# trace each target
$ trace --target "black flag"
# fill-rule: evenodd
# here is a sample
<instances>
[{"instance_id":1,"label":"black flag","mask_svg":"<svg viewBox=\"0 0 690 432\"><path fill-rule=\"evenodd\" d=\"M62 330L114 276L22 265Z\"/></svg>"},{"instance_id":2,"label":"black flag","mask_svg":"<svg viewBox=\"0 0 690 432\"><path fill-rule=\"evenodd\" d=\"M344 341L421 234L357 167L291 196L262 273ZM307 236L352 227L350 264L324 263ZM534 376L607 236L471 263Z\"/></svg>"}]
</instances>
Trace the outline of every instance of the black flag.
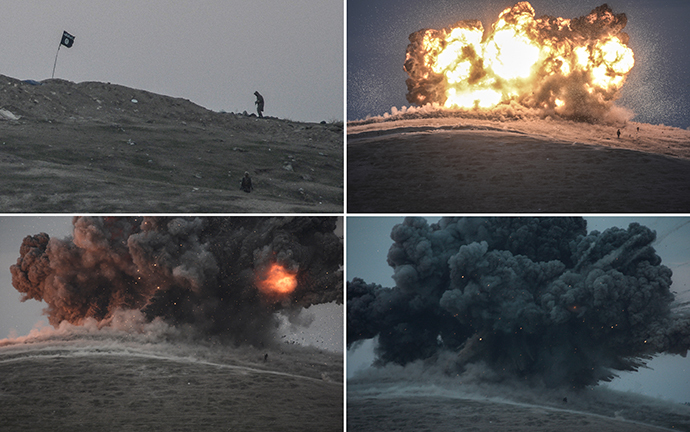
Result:
<instances>
[{"instance_id":1,"label":"black flag","mask_svg":"<svg viewBox=\"0 0 690 432\"><path fill-rule=\"evenodd\" d=\"M61 45L63 45L69 48L73 45L74 40L74 36L65 31L63 31L63 33L61 41Z\"/></svg>"}]
</instances>

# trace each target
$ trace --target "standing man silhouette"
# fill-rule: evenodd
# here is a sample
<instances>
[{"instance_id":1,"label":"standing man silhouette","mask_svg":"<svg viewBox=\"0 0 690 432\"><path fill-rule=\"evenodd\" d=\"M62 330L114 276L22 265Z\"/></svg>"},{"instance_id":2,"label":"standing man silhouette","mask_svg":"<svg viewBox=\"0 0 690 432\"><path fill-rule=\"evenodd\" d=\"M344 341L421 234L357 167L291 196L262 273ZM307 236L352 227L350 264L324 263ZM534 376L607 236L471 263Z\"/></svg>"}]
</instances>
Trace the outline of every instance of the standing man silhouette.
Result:
<instances>
[{"instance_id":1,"label":"standing man silhouette","mask_svg":"<svg viewBox=\"0 0 690 432\"><path fill-rule=\"evenodd\" d=\"M256 99L255 103L257 107L258 116L262 119L262 113L264 109L264 99L261 94L257 91L255 91L254 94L255 95L257 99Z\"/></svg>"},{"instance_id":2,"label":"standing man silhouette","mask_svg":"<svg viewBox=\"0 0 690 432\"><path fill-rule=\"evenodd\" d=\"M241 181L241 188L244 192L249 193L253 190L253 187L249 172L245 172L245 174Z\"/></svg>"}]
</instances>

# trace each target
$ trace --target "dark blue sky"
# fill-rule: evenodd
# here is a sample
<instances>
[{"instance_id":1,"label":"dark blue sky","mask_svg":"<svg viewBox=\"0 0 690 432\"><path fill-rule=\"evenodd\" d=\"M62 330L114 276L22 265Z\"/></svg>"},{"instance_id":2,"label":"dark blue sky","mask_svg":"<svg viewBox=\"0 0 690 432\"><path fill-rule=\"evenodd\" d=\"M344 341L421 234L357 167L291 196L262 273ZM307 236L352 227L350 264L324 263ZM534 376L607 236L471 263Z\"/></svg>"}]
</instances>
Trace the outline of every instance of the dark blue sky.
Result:
<instances>
[{"instance_id":1,"label":"dark blue sky","mask_svg":"<svg viewBox=\"0 0 690 432\"><path fill-rule=\"evenodd\" d=\"M502 10L518 1L503 0L349 0L347 15L347 118L351 120L364 118L368 115L382 115L393 107L410 106L405 98L407 74L402 70L409 34L423 28L442 28L464 19L480 19L486 29L494 22ZM607 2L615 13L627 13L628 24L625 30L630 36L629 45L635 53L636 63L624 87L618 104L631 109L638 116L633 120L655 124L663 124L685 128L690 127L690 80L688 73L690 62L690 34L687 30L687 22L690 15L690 2L683 0L616 0ZM583 0L535 0L530 2L534 8L537 16L548 15L572 18L587 14L606 0L587 1Z\"/></svg>"}]
</instances>

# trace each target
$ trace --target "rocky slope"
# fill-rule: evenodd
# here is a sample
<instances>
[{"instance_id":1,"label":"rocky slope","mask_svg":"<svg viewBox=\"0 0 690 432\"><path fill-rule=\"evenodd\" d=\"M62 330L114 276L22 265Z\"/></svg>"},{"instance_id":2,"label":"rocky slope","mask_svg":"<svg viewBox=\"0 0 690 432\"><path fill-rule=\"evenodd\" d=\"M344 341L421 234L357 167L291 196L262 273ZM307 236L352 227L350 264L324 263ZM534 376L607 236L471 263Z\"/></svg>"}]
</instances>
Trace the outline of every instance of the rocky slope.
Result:
<instances>
[{"instance_id":1,"label":"rocky slope","mask_svg":"<svg viewBox=\"0 0 690 432\"><path fill-rule=\"evenodd\" d=\"M312 212L324 213L341 212L343 207L343 123L316 124L242 114L213 112L184 99L170 97L108 83L92 82L76 83L55 79L39 82L26 82L0 75L0 212L96 212L269 213ZM247 194L238 188L245 171L253 178L254 192Z\"/></svg>"}]
</instances>

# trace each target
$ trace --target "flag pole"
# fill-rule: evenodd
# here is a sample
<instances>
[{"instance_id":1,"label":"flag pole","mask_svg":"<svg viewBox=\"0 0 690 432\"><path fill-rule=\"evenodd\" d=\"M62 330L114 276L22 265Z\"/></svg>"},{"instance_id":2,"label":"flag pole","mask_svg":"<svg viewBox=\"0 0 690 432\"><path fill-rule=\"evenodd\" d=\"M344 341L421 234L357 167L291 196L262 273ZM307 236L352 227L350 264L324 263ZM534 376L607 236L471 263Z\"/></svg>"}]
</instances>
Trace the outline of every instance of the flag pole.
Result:
<instances>
[{"instance_id":1,"label":"flag pole","mask_svg":"<svg viewBox=\"0 0 690 432\"><path fill-rule=\"evenodd\" d=\"M60 47L62 44L62 40L60 44L59 44L55 59L54 66L51 78L54 78L55 68L56 70L56 65L58 57Z\"/></svg>"}]
</instances>

